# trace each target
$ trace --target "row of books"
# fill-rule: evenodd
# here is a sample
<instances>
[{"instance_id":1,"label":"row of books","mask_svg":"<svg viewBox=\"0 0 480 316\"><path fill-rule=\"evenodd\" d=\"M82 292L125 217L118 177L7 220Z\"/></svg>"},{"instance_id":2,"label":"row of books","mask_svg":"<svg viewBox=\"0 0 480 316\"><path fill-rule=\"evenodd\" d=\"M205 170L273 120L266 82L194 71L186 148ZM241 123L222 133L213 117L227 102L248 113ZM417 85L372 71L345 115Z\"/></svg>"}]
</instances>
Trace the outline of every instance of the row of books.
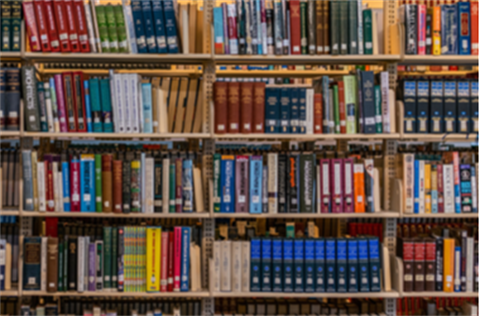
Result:
<instances>
[{"instance_id":1,"label":"row of books","mask_svg":"<svg viewBox=\"0 0 480 316\"><path fill-rule=\"evenodd\" d=\"M460 315L464 315L473 316L478 315L478 301L474 298L457 298L453 299L445 298L407 298L397 299L397 305L396 314L397 316L418 315L437 316Z\"/></svg>"},{"instance_id":2,"label":"row of books","mask_svg":"<svg viewBox=\"0 0 480 316\"><path fill-rule=\"evenodd\" d=\"M408 153L402 154L403 172L403 177L404 213L426 214L435 213L478 213L478 187L476 174L478 169L478 163L473 162L464 155L460 156L458 151L453 152L446 152L442 155L428 155Z\"/></svg>"},{"instance_id":3,"label":"row of books","mask_svg":"<svg viewBox=\"0 0 480 316\"><path fill-rule=\"evenodd\" d=\"M0 72L0 109L1 113L0 120L0 130L6 130L15 131L19 130L20 118L20 70L16 68L1 67Z\"/></svg>"},{"instance_id":4,"label":"row of books","mask_svg":"<svg viewBox=\"0 0 480 316\"><path fill-rule=\"evenodd\" d=\"M20 198L18 189L20 181L21 174L20 151L14 148L0 148L0 156L1 160L0 167L1 182L0 199L0 203L1 207L5 209L12 208L18 208Z\"/></svg>"},{"instance_id":5,"label":"row of books","mask_svg":"<svg viewBox=\"0 0 480 316\"><path fill-rule=\"evenodd\" d=\"M24 211L57 212L81 212L148 213L161 212L165 213L204 212L202 176L200 168L195 165L193 154L183 153L169 154L151 151L138 152L128 151L106 152L98 147L87 147L83 153L79 151L41 154L34 150L23 150L22 155L23 163Z\"/></svg>"},{"instance_id":6,"label":"row of books","mask_svg":"<svg viewBox=\"0 0 480 316\"><path fill-rule=\"evenodd\" d=\"M478 289L478 232L474 235L471 230L459 228L450 228L434 227L429 234L421 235L415 238L403 237L397 239L397 256L403 259L403 292L441 291L446 292L472 292Z\"/></svg>"},{"instance_id":7,"label":"row of books","mask_svg":"<svg viewBox=\"0 0 480 316\"><path fill-rule=\"evenodd\" d=\"M20 51L22 40L21 28L22 22L22 6L21 1L16 1L8 0L6 1L2 1L1 6L1 12L2 20L1 24L2 28L1 41L1 47L0 51L5 52L16 52Z\"/></svg>"},{"instance_id":8,"label":"row of books","mask_svg":"<svg viewBox=\"0 0 480 316\"><path fill-rule=\"evenodd\" d=\"M19 280L18 261L19 263L19 226L14 223L6 223L2 222L0 225L0 259L0 290L11 290L14 284L18 284Z\"/></svg>"},{"instance_id":9,"label":"row of books","mask_svg":"<svg viewBox=\"0 0 480 316\"><path fill-rule=\"evenodd\" d=\"M430 1L417 1L419 4L404 4L399 8L401 21L404 25L405 31L405 53L412 55L478 55L478 1L458 1L454 4L448 3L441 4Z\"/></svg>"},{"instance_id":10,"label":"row of books","mask_svg":"<svg viewBox=\"0 0 480 316\"><path fill-rule=\"evenodd\" d=\"M227 240L214 242L213 251L214 270L213 287L215 291L230 292L329 292L337 293L376 292L381 291L381 275L382 268L380 256L379 241L375 236L371 238L333 238L321 239L307 238L253 238L249 241L235 241Z\"/></svg>"},{"instance_id":11,"label":"row of books","mask_svg":"<svg viewBox=\"0 0 480 316\"><path fill-rule=\"evenodd\" d=\"M382 72L375 78L373 71L358 71L356 76L352 75L335 78L324 76L321 81L314 83L314 88L281 87L267 86L261 82L216 81L214 85L215 117L215 132L219 134L230 133L283 133L318 134L395 133L395 99L393 91L389 89L388 72Z\"/></svg>"},{"instance_id":12,"label":"row of books","mask_svg":"<svg viewBox=\"0 0 480 316\"><path fill-rule=\"evenodd\" d=\"M474 218L470 219L462 218L457 219L445 218L437 218L433 219L423 218L402 218L397 224L397 237L412 238L416 238L432 234L433 229L437 231L445 228L457 230L467 230L470 235L474 236L477 234L478 230L477 220Z\"/></svg>"},{"instance_id":13,"label":"row of books","mask_svg":"<svg viewBox=\"0 0 480 316\"><path fill-rule=\"evenodd\" d=\"M279 213L366 213L380 212L380 194L379 171L374 166L374 160L369 158L365 159L344 158L330 159L309 152L303 153L284 153L268 152L262 156L258 154L248 155L227 155L215 154L213 162L213 190L214 212L226 213L243 212L255 214L266 213L274 214Z\"/></svg>"},{"instance_id":14,"label":"row of books","mask_svg":"<svg viewBox=\"0 0 480 316\"><path fill-rule=\"evenodd\" d=\"M375 10L363 7L362 1L350 0L335 1L293 0L237 0L233 3L224 3L213 9L215 45L215 54L275 54L280 55L313 54L379 54L383 49L383 10Z\"/></svg>"},{"instance_id":15,"label":"row of books","mask_svg":"<svg viewBox=\"0 0 480 316\"><path fill-rule=\"evenodd\" d=\"M78 292L112 291L127 292L175 292L198 291L201 287L200 258L200 243L198 229L186 226L176 226L168 229L157 226L81 226L57 225L56 232L44 237L25 237L24 242L23 290L55 292L71 291Z\"/></svg>"},{"instance_id":16,"label":"row of books","mask_svg":"<svg viewBox=\"0 0 480 316\"><path fill-rule=\"evenodd\" d=\"M180 52L187 53L201 52L202 46L203 12L196 2L178 5L173 0L127 1L115 5L109 4L103 5L96 1L58 1L45 0L41 1L24 1L23 6L30 51L37 52L110 53L146 53L175 54Z\"/></svg>"},{"instance_id":17,"label":"row of books","mask_svg":"<svg viewBox=\"0 0 480 316\"><path fill-rule=\"evenodd\" d=\"M26 131L56 132L139 133L196 133L200 132L203 118L203 86L200 80L196 78L164 77L142 78L137 74L119 74L111 70L109 76L100 78L86 75L82 72L66 72L55 75L44 81L37 81L35 74L35 67L22 67L23 96L26 101Z\"/></svg>"},{"instance_id":18,"label":"row of books","mask_svg":"<svg viewBox=\"0 0 480 316\"><path fill-rule=\"evenodd\" d=\"M436 79L428 80L415 80L405 79L400 86L401 91L398 95L403 96L404 108L404 133L478 133L478 79L470 80L440 80Z\"/></svg>"}]
</instances>

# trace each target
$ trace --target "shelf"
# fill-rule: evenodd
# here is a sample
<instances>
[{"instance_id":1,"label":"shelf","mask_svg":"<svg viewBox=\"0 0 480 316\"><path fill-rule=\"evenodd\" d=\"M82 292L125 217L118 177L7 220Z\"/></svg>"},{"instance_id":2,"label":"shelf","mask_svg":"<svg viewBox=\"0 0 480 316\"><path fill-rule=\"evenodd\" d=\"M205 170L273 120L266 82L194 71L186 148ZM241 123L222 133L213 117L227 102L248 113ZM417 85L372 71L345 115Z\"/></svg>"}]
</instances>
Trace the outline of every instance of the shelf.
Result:
<instances>
[{"instance_id":1,"label":"shelf","mask_svg":"<svg viewBox=\"0 0 480 316\"><path fill-rule=\"evenodd\" d=\"M478 218L480 214L476 213L431 213L425 214L401 214L400 217L405 218L447 218L451 219L458 218Z\"/></svg>"},{"instance_id":2,"label":"shelf","mask_svg":"<svg viewBox=\"0 0 480 316\"><path fill-rule=\"evenodd\" d=\"M22 57L22 56L21 52L0 52L0 58L2 59L6 58L11 59L21 59Z\"/></svg>"},{"instance_id":3,"label":"shelf","mask_svg":"<svg viewBox=\"0 0 480 316\"><path fill-rule=\"evenodd\" d=\"M245 64L249 65L254 64L262 64L266 65L275 64L356 64L376 64L381 63L396 62L400 61L400 55L322 55L215 55L214 59L217 65L228 64Z\"/></svg>"},{"instance_id":4,"label":"shelf","mask_svg":"<svg viewBox=\"0 0 480 316\"><path fill-rule=\"evenodd\" d=\"M456 298L465 297L478 297L478 292L440 292L433 291L429 292L404 292L399 295L402 297L449 297L453 298L458 297Z\"/></svg>"},{"instance_id":5,"label":"shelf","mask_svg":"<svg viewBox=\"0 0 480 316\"><path fill-rule=\"evenodd\" d=\"M469 134L403 134L402 140L406 140L420 141L431 142L478 142L478 134L473 133Z\"/></svg>"},{"instance_id":6,"label":"shelf","mask_svg":"<svg viewBox=\"0 0 480 316\"><path fill-rule=\"evenodd\" d=\"M4 291L0 291L0 297L13 296L19 296L19 291L17 290L2 290Z\"/></svg>"},{"instance_id":7,"label":"shelf","mask_svg":"<svg viewBox=\"0 0 480 316\"><path fill-rule=\"evenodd\" d=\"M0 216L19 216L20 214L21 213L17 210L0 210Z\"/></svg>"},{"instance_id":8,"label":"shelf","mask_svg":"<svg viewBox=\"0 0 480 316\"><path fill-rule=\"evenodd\" d=\"M332 70L216 70L216 77L286 77L290 78L295 77L310 77L331 76L335 76L350 75L349 71L337 70L338 71Z\"/></svg>"},{"instance_id":9,"label":"shelf","mask_svg":"<svg viewBox=\"0 0 480 316\"><path fill-rule=\"evenodd\" d=\"M215 218L253 218L251 219L260 218L398 218L400 217L399 213L391 212L378 212L374 213L287 213L267 214L269 213L261 214L239 213L214 213L213 216Z\"/></svg>"},{"instance_id":10,"label":"shelf","mask_svg":"<svg viewBox=\"0 0 480 316\"><path fill-rule=\"evenodd\" d=\"M479 59L478 55L405 55L403 59L399 64L412 65L467 65L478 66Z\"/></svg>"},{"instance_id":11,"label":"shelf","mask_svg":"<svg viewBox=\"0 0 480 316\"><path fill-rule=\"evenodd\" d=\"M142 292L120 292L112 290L113 291L96 291L92 292L88 291L82 292L76 292L72 291L66 292L56 292L34 291L27 291L22 291L22 296L44 296L67 297L124 297L161 298L198 298L209 297L210 293L206 291L196 292L158 292L154 293Z\"/></svg>"},{"instance_id":12,"label":"shelf","mask_svg":"<svg viewBox=\"0 0 480 316\"><path fill-rule=\"evenodd\" d=\"M12 138L19 137L21 136L21 132L19 131L0 131L0 138Z\"/></svg>"},{"instance_id":13,"label":"shelf","mask_svg":"<svg viewBox=\"0 0 480 316\"><path fill-rule=\"evenodd\" d=\"M66 133L58 132L60 133L40 132L24 132L23 135L25 137L40 138L61 138L84 139L126 139L130 140L145 139L191 139L210 138L211 135L208 133L127 133L99 133L77 132Z\"/></svg>"},{"instance_id":14,"label":"shelf","mask_svg":"<svg viewBox=\"0 0 480 316\"><path fill-rule=\"evenodd\" d=\"M35 62L74 62L105 63L119 63L126 62L149 63L185 64L201 64L208 61L212 58L210 54L149 54L105 53L39 53L27 52L24 56L25 59Z\"/></svg>"},{"instance_id":15,"label":"shelf","mask_svg":"<svg viewBox=\"0 0 480 316\"><path fill-rule=\"evenodd\" d=\"M124 213L86 212L46 212L26 211L22 211L22 217L72 217L76 218L80 217L97 218L209 218L210 214L206 212L200 213L193 212L191 213L130 213L126 214Z\"/></svg>"},{"instance_id":16,"label":"shelf","mask_svg":"<svg viewBox=\"0 0 480 316\"><path fill-rule=\"evenodd\" d=\"M398 76L406 76L410 77L413 76L420 77L445 76L449 77L454 76L466 76L472 74L476 74L478 73L478 69L474 70L466 71L423 71L425 72L419 71L400 71L398 72Z\"/></svg>"},{"instance_id":17,"label":"shelf","mask_svg":"<svg viewBox=\"0 0 480 316\"><path fill-rule=\"evenodd\" d=\"M307 141L326 140L336 140L340 139L353 140L367 140L390 139L400 139L400 134L396 133L388 134L270 134L266 133L264 134L214 134L213 138L221 140L224 139L236 139L240 140L253 139L262 140L260 139L277 140Z\"/></svg>"},{"instance_id":18,"label":"shelf","mask_svg":"<svg viewBox=\"0 0 480 316\"><path fill-rule=\"evenodd\" d=\"M296 293L274 292L213 292L213 297L216 298L222 297L235 298L281 298L285 297L292 298L366 298L364 297L373 298L396 298L400 297L398 292L394 291L388 292L368 292L346 293Z\"/></svg>"}]
</instances>

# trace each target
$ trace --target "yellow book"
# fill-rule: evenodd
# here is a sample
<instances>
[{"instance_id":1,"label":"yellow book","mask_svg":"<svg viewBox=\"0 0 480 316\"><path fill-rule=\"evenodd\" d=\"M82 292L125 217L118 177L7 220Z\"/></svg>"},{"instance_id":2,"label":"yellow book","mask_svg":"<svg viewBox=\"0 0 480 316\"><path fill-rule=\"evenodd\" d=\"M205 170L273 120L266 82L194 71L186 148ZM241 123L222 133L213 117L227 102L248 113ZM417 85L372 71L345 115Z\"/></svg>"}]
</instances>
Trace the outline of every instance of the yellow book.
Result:
<instances>
[{"instance_id":1,"label":"yellow book","mask_svg":"<svg viewBox=\"0 0 480 316\"><path fill-rule=\"evenodd\" d=\"M453 292L454 284L454 266L455 244L455 240L451 238L444 238L444 260L443 283L443 292Z\"/></svg>"},{"instance_id":2,"label":"yellow book","mask_svg":"<svg viewBox=\"0 0 480 316\"><path fill-rule=\"evenodd\" d=\"M431 187L432 189L431 182L431 164L427 163L426 163L424 168L425 180L425 213L431 213L432 208L431 199Z\"/></svg>"},{"instance_id":3,"label":"yellow book","mask_svg":"<svg viewBox=\"0 0 480 316\"><path fill-rule=\"evenodd\" d=\"M431 9L433 10L432 19L432 49L433 55L441 55L441 7L439 6L435 6Z\"/></svg>"},{"instance_id":4,"label":"yellow book","mask_svg":"<svg viewBox=\"0 0 480 316\"><path fill-rule=\"evenodd\" d=\"M161 228L157 227L148 227L146 230L146 282L147 292L159 292L160 290L161 266L160 262L161 258Z\"/></svg>"},{"instance_id":5,"label":"yellow book","mask_svg":"<svg viewBox=\"0 0 480 316\"><path fill-rule=\"evenodd\" d=\"M438 178L437 168L438 164L433 164L435 165L432 165L431 173L431 177L432 203L432 213L438 213L438 181L437 176Z\"/></svg>"}]
</instances>

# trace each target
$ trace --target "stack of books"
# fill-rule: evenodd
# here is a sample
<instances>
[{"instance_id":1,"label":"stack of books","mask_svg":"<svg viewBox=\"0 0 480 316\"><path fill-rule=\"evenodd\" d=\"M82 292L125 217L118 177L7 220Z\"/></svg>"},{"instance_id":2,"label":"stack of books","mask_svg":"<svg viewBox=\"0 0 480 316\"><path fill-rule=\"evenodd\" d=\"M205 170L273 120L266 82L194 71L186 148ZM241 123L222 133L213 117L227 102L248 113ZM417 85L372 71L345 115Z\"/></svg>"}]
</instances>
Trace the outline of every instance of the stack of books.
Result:
<instances>
[{"instance_id":1,"label":"stack of books","mask_svg":"<svg viewBox=\"0 0 480 316\"><path fill-rule=\"evenodd\" d=\"M23 40L21 35L22 15L22 1L15 1L9 0L7 1L2 1L1 6L1 15L2 19L1 26L2 27L1 34L1 52L19 52L21 48L21 44Z\"/></svg>"},{"instance_id":2,"label":"stack of books","mask_svg":"<svg viewBox=\"0 0 480 316\"><path fill-rule=\"evenodd\" d=\"M159 151L138 151L120 150L110 151L103 148L87 146L82 150L68 150L57 153L40 153L34 150L23 150L22 155L23 165L24 211L57 212L152 213L179 213L204 212L203 185L199 165L195 162L193 154L181 153L163 153Z\"/></svg>"},{"instance_id":3,"label":"stack of books","mask_svg":"<svg viewBox=\"0 0 480 316\"><path fill-rule=\"evenodd\" d=\"M58 74L44 81L37 81L35 67L25 66L22 71L23 94L32 98L26 98L26 131L56 132L141 133L199 133L201 129L203 116L203 85L199 79L182 77L156 77L144 79L138 74L118 74L111 70L109 77L101 78L86 75L82 72L66 72Z\"/></svg>"},{"instance_id":4,"label":"stack of books","mask_svg":"<svg viewBox=\"0 0 480 316\"><path fill-rule=\"evenodd\" d=\"M20 127L20 80L20 69L18 68L9 67L0 69L0 110L1 114L0 121L0 130L5 131L5 130L12 131L19 131Z\"/></svg>"},{"instance_id":5,"label":"stack of books","mask_svg":"<svg viewBox=\"0 0 480 316\"><path fill-rule=\"evenodd\" d=\"M20 204L19 185L20 185L21 169L20 157L21 153L16 148L2 148L0 151L1 163L0 167L1 181L0 204L3 210L14 209L18 209Z\"/></svg>"},{"instance_id":6,"label":"stack of books","mask_svg":"<svg viewBox=\"0 0 480 316\"><path fill-rule=\"evenodd\" d=\"M1 232L0 237L0 258L2 259L0 262L0 291L6 291L13 290L18 285L19 279L19 269L18 271L19 263L19 226L16 217L12 216L0 216L0 228Z\"/></svg>"}]
</instances>

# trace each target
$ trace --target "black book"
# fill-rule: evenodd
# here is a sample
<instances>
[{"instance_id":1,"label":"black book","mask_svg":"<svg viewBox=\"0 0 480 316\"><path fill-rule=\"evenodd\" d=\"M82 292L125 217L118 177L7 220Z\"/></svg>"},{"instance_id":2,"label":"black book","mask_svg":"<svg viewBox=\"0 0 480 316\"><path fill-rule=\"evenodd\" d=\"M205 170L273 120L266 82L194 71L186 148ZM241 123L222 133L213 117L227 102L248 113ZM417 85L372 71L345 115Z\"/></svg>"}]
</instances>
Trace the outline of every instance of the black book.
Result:
<instances>
[{"instance_id":1,"label":"black book","mask_svg":"<svg viewBox=\"0 0 480 316\"><path fill-rule=\"evenodd\" d=\"M457 133L457 100L456 81L444 81L444 109L445 131L447 133Z\"/></svg>"},{"instance_id":2,"label":"black book","mask_svg":"<svg viewBox=\"0 0 480 316\"><path fill-rule=\"evenodd\" d=\"M444 133L444 124L443 119L444 107L443 100L444 102L443 91L443 80L435 80L430 82L430 133Z\"/></svg>"},{"instance_id":3,"label":"black book","mask_svg":"<svg viewBox=\"0 0 480 316\"><path fill-rule=\"evenodd\" d=\"M436 243L436 255L435 276L435 287L436 291L443 291L443 238L439 236L434 235Z\"/></svg>"},{"instance_id":4,"label":"black book","mask_svg":"<svg viewBox=\"0 0 480 316\"><path fill-rule=\"evenodd\" d=\"M279 154L278 159L278 212L281 213L286 213L287 211L287 195L286 179L287 155L285 154Z\"/></svg>"},{"instance_id":5,"label":"black book","mask_svg":"<svg viewBox=\"0 0 480 316\"><path fill-rule=\"evenodd\" d=\"M416 107L417 113L417 133L428 133L429 131L428 127L429 123L428 121L429 115L429 82L424 80L418 80L417 83L417 109Z\"/></svg>"},{"instance_id":6,"label":"black book","mask_svg":"<svg viewBox=\"0 0 480 316\"><path fill-rule=\"evenodd\" d=\"M163 186L162 188L163 180L163 172L162 168L163 168L162 160L159 156L155 158L154 167L154 212L157 213L161 213L163 210L162 205L162 201Z\"/></svg>"},{"instance_id":7,"label":"black book","mask_svg":"<svg viewBox=\"0 0 480 316\"><path fill-rule=\"evenodd\" d=\"M403 91L404 113L404 133L416 133L417 129L416 110L416 105L417 101L416 96L416 81L405 80L403 83Z\"/></svg>"},{"instance_id":8,"label":"black book","mask_svg":"<svg viewBox=\"0 0 480 316\"><path fill-rule=\"evenodd\" d=\"M289 213L299 213L298 188L298 155L293 154L288 157L288 165L287 167L288 173L287 177L288 181L288 189L289 193L288 195L289 199L288 204L289 202Z\"/></svg>"},{"instance_id":9,"label":"black book","mask_svg":"<svg viewBox=\"0 0 480 316\"><path fill-rule=\"evenodd\" d=\"M470 85L469 81L457 81L457 114L458 118L457 125L457 133L469 133L470 131L469 127L470 123L471 114L470 113L471 108L470 101Z\"/></svg>"},{"instance_id":10,"label":"black book","mask_svg":"<svg viewBox=\"0 0 480 316\"><path fill-rule=\"evenodd\" d=\"M412 4L406 4L405 7L405 24L405 54L416 55L417 53L417 22L418 24L417 17L417 6Z\"/></svg>"},{"instance_id":11,"label":"black book","mask_svg":"<svg viewBox=\"0 0 480 316\"><path fill-rule=\"evenodd\" d=\"M476 80L471 80L470 83L470 102L471 108L470 115L471 113L470 132L473 133L478 133L478 119L479 115L478 110L479 106L478 105L478 81Z\"/></svg>"},{"instance_id":12,"label":"black book","mask_svg":"<svg viewBox=\"0 0 480 316\"><path fill-rule=\"evenodd\" d=\"M131 162L133 159L133 153L128 151L125 155L124 160L122 164L122 195L123 209L123 213L130 213L131 197Z\"/></svg>"},{"instance_id":13,"label":"black book","mask_svg":"<svg viewBox=\"0 0 480 316\"><path fill-rule=\"evenodd\" d=\"M432 53L432 26L433 12L433 8L429 8L427 9L426 20L426 55L431 55Z\"/></svg>"},{"instance_id":14,"label":"black book","mask_svg":"<svg viewBox=\"0 0 480 316\"><path fill-rule=\"evenodd\" d=\"M69 236L68 239L68 261L67 284L67 289L70 291L76 291L77 289L77 240L78 240L77 236Z\"/></svg>"}]
</instances>

